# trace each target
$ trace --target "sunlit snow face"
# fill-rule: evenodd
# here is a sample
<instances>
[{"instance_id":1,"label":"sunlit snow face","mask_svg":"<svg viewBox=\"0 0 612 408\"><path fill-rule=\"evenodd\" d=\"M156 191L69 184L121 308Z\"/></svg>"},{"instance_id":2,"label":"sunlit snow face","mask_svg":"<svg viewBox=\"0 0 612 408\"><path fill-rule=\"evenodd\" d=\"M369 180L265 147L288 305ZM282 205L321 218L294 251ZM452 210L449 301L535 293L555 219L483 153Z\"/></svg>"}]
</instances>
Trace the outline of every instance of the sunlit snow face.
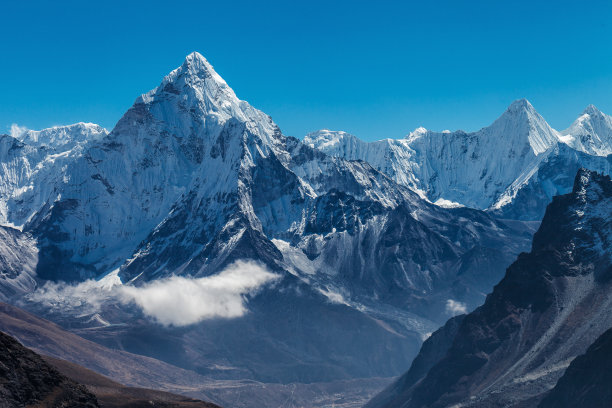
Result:
<instances>
[{"instance_id":1,"label":"sunlit snow face","mask_svg":"<svg viewBox=\"0 0 612 408\"><path fill-rule=\"evenodd\" d=\"M41 304L50 309L77 312L81 314L93 314L99 312L105 303L114 302L137 305L144 314L156 322L165 326L184 326L214 318L235 318L243 316L247 311L245 296L278 279L278 275L272 273L260 264L250 261L237 261L218 274L201 278L171 277L154 281L140 287L124 286L116 274L112 274L99 281L90 280L74 285L50 282L27 297L29 301Z\"/></svg>"}]
</instances>

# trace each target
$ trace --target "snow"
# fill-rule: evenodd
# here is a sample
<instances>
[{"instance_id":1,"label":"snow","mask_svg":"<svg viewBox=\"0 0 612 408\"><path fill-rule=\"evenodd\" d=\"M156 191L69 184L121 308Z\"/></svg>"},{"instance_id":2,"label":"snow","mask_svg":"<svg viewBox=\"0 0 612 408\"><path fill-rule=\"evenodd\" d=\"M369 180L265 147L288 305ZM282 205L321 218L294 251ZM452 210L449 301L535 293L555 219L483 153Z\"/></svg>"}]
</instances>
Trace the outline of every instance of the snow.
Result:
<instances>
[{"instance_id":1,"label":"snow","mask_svg":"<svg viewBox=\"0 0 612 408\"><path fill-rule=\"evenodd\" d=\"M80 144L90 141L98 140L104 137L108 134L107 130L97 124L80 122L75 124L64 126L57 126L37 131L18 126L14 124L12 127L11 135L26 144L37 147L49 147L59 152L69 150Z\"/></svg>"},{"instance_id":2,"label":"snow","mask_svg":"<svg viewBox=\"0 0 612 408\"><path fill-rule=\"evenodd\" d=\"M560 140L564 143L576 150L595 156L607 156L612 154L612 117L601 112L594 105L589 105L579 117L572 124L569 128L561 132Z\"/></svg>"},{"instance_id":3,"label":"snow","mask_svg":"<svg viewBox=\"0 0 612 408\"><path fill-rule=\"evenodd\" d=\"M409 188L422 197L441 206L458 205L482 209L499 210L512 204L520 191L533 183L539 183L540 167L565 156L570 160L577 160L587 167L606 172L610 164L598 159L612 153L612 119L590 105L568 130L559 132L550 127L526 99L514 101L507 110L491 125L473 133L443 131L438 133L419 127L402 139L386 139L367 143L345 132L326 130L311 133L304 138L305 143L335 157L365 161L397 182ZM554 187L549 189L551 194L564 193L571 189L571 185L559 186L553 179L542 181ZM570 147L570 151L560 148L559 144ZM582 157L571 152L586 153Z\"/></svg>"},{"instance_id":4,"label":"snow","mask_svg":"<svg viewBox=\"0 0 612 408\"><path fill-rule=\"evenodd\" d=\"M440 198L433 203L436 205L445 208L456 208L465 207L462 204L441 198Z\"/></svg>"}]
</instances>

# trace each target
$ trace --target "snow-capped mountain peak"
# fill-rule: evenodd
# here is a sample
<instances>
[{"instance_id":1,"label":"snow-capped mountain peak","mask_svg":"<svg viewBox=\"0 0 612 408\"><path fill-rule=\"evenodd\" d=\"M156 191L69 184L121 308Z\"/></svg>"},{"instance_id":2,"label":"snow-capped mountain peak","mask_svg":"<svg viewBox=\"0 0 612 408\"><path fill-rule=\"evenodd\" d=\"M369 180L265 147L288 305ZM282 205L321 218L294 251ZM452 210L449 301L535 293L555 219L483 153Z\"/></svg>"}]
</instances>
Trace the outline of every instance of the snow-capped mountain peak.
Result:
<instances>
[{"instance_id":1,"label":"snow-capped mountain peak","mask_svg":"<svg viewBox=\"0 0 612 408\"><path fill-rule=\"evenodd\" d=\"M406 136L406 140L410 142L426 135L428 131L427 129L421 126L417 128Z\"/></svg>"},{"instance_id":2,"label":"snow-capped mountain peak","mask_svg":"<svg viewBox=\"0 0 612 408\"><path fill-rule=\"evenodd\" d=\"M249 132L250 137L255 137L265 155L271 149L281 155L278 146L283 141L279 139L280 131L268 115L252 107L248 102L240 100L232 89L205 58L196 51L187 56L182 65L167 75L158 86L136 100L134 107L144 105L153 116L169 125L175 132L182 133L187 129L190 134L184 136L194 138L212 136L216 140L209 140L209 145L220 143L217 133L230 120L237 124L241 123Z\"/></svg>"},{"instance_id":3,"label":"snow-capped mountain peak","mask_svg":"<svg viewBox=\"0 0 612 408\"><path fill-rule=\"evenodd\" d=\"M144 103L151 103L155 98L166 97L175 95L186 109L194 108L197 103L204 104L199 108L208 111L229 110L237 108L240 102L234 92L212 66L200 53L194 52L187 56L182 65L171 72L164 78L159 86L140 97L140 101Z\"/></svg>"},{"instance_id":4,"label":"snow-capped mountain peak","mask_svg":"<svg viewBox=\"0 0 612 408\"><path fill-rule=\"evenodd\" d=\"M569 128L561 132L560 140L574 149L595 156L606 156L612 153L612 117L603 113L593 105L589 105L577 119L572 124Z\"/></svg>"},{"instance_id":5,"label":"snow-capped mountain peak","mask_svg":"<svg viewBox=\"0 0 612 408\"><path fill-rule=\"evenodd\" d=\"M584 109L583 114L595 115L599 115L603 113L595 106L596 105L590 104Z\"/></svg>"},{"instance_id":6,"label":"snow-capped mountain peak","mask_svg":"<svg viewBox=\"0 0 612 408\"><path fill-rule=\"evenodd\" d=\"M548 125L544 119L526 99L520 99L513 102L501 116L490 126L482 130L492 137L498 137L502 135L506 138L509 136L515 140L496 140L496 143L501 143L512 144L518 147L526 141L535 155L541 154L557 143L558 139L558 133Z\"/></svg>"},{"instance_id":7,"label":"snow-capped mountain peak","mask_svg":"<svg viewBox=\"0 0 612 408\"><path fill-rule=\"evenodd\" d=\"M525 98L521 98L512 102L507 109L507 110L511 111L522 110L524 109L529 110L535 112L535 110L532 104Z\"/></svg>"}]
</instances>

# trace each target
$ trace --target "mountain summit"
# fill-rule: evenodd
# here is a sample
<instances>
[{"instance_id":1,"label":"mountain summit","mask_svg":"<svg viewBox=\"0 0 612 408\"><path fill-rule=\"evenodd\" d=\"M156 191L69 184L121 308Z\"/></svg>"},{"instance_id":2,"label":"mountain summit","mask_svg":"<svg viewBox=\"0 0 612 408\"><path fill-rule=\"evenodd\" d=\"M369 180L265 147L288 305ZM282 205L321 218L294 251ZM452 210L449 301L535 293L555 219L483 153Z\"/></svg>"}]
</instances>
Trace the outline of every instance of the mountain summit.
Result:
<instances>
[{"instance_id":1,"label":"mountain summit","mask_svg":"<svg viewBox=\"0 0 612 408\"><path fill-rule=\"evenodd\" d=\"M496 143L500 143L509 145L511 149L518 153L522 152L523 147L523 143L527 142L535 155L541 154L557 143L557 134L537 112L530 102L525 99L520 99L513 102L503 114L490 126L480 131L484 137L489 137Z\"/></svg>"},{"instance_id":2,"label":"mountain summit","mask_svg":"<svg viewBox=\"0 0 612 408\"><path fill-rule=\"evenodd\" d=\"M595 156L607 156L612 154L612 117L607 115L600 111L593 105L589 105L570 127L562 132L561 140L576 150Z\"/></svg>"}]
</instances>

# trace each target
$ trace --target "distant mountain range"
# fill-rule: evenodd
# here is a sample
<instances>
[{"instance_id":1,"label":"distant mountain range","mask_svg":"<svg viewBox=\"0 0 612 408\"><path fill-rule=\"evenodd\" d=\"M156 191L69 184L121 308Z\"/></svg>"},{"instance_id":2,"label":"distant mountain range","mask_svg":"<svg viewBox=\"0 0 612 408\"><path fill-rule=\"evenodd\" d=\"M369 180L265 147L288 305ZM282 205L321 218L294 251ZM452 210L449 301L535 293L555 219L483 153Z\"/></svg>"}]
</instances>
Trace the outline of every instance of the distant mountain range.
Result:
<instances>
[{"instance_id":1,"label":"distant mountain range","mask_svg":"<svg viewBox=\"0 0 612 408\"><path fill-rule=\"evenodd\" d=\"M323 130L309 134L304 138L304 143L333 156L365 161L400 184L408 187L430 201L443 206L466 206L484 210L504 218L531 220L540 220L553 196L571 191L573 179L578 169L583 167L609 174L612 167L612 118L590 105L567 130L559 132L551 128L526 99L516 101L491 125L476 132L433 132L420 127L403 139L388 139L367 143L345 132Z\"/></svg>"},{"instance_id":2,"label":"distant mountain range","mask_svg":"<svg viewBox=\"0 0 612 408\"><path fill-rule=\"evenodd\" d=\"M515 102L493 125L476 133L415 131L405 139L366 143L344 133L322 131L300 140L285 136L269 116L241 100L200 53L192 53L154 89L139 97L111 131L86 123L35 131L16 128L12 134L0 137L0 299L34 312L106 347L145 355L214 380L249 380L282 386L320 384L333 395L331 384L343 384L343 394L368 397L358 389L370 389L404 372L424 341L449 318L476 309L520 253L528 250L544 209L554 194L567 192L579 166L609 173L612 156L604 156L610 149L610 118L590 107L567 132L553 131L526 100Z\"/></svg>"}]
</instances>

